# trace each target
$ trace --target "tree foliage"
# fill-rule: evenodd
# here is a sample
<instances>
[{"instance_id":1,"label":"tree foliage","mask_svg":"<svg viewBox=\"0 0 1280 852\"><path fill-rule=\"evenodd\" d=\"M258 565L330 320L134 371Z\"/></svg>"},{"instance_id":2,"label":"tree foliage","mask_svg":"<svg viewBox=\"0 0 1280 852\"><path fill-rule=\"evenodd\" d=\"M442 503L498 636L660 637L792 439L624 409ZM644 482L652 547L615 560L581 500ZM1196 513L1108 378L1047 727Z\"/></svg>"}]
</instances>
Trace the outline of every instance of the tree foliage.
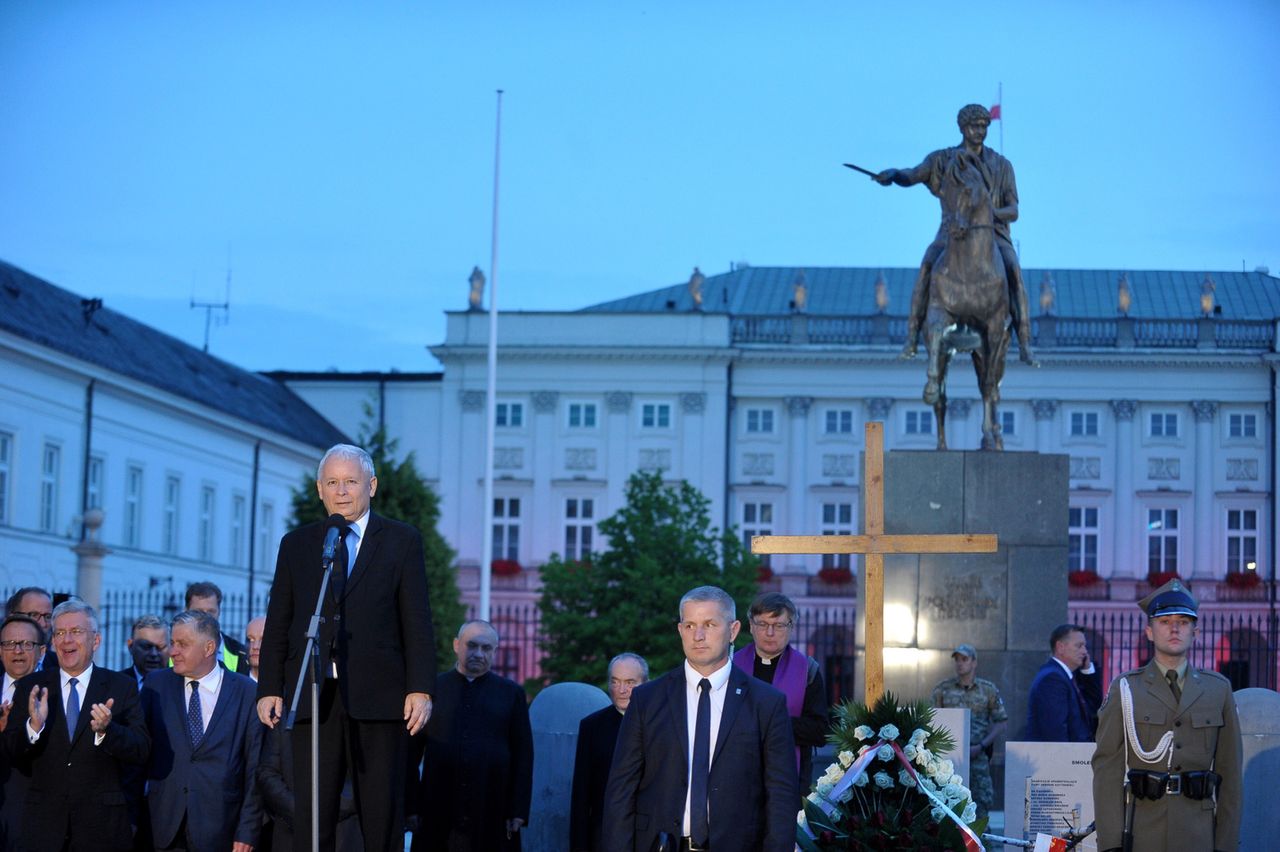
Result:
<instances>
[{"instance_id":1,"label":"tree foliage","mask_svg":"<svg viewBox=\"0 0 1280 852\"><path fill-rule=\"evenodd\" d=\"M622 651L633 651L645 657L654 676L675 666L684 658L676 627L679 600L684 593L700 585L718 585L735 598L741 618L755 591L757 562L731 530L721 533L710 524L709 500L690 484L665 485L658 473L636 472L625 485L626 505L598 525L599 532L608 538L609 548L581 562L565 561L555 554L541 569L543 587L540 602L544 651L543 672L553 681L604 682L608 660Z\"/></svg>"},{"instance_id":2,"label":"tree foliage","mask_svg":"<svg viewBox=\"0 0 1280 852\"><path fill-rule=\"evenodd\" d=\"M372 412L366 407L367 420L358 441L372 456L378 484L371 506L379 515L413 525L421 533L424 546L424 559L432 612L438 666L442 671L455 664L451 641L465 615L453 569L455 554L438 531L439 498L417 471L413 452L398 461L394 458L398 442L388 438L384 428L371 428ZM316 490L314 478L307 474L302 485L292 493L292 522L295 526L327 518L327 514Z\"/></svg>"}]
</instances>

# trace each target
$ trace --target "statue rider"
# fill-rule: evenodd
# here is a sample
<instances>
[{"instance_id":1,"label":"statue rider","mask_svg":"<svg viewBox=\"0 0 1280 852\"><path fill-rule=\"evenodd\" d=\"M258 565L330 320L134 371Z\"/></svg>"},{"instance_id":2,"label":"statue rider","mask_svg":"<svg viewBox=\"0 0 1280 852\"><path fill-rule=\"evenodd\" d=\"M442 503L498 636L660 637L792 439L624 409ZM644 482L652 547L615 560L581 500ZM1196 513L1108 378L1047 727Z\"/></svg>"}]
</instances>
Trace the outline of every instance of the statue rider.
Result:
<instances>
[{"instance_id":1,"label":"statue rider","mask_svg":"<svg viewBox=\"0 0 1280 852\"><path fill-rule=\"evenodd\" d=\"M940 188L955 158L969 155L970 161L978 165L991 194L994 214L996 242L1002 257L1008 282L1013 329L1019 340L1020 361L1035 364L1031 348L1030 317L1026 292L1018 259L1010 238L1010 223L1018 219L1018 200L1013 167L1007 159L984 144L991 118L988 110L981 105L971 104L960 109L957 119L963 138L961 145L936 151L928 155L920 165L907 169L886 169L872 178L885 187L891 183L906 187L925 182L932 194L941 199ZM916 354L918 337L928 306L930 273L950 234L954 221L954 212L943 207L939 231L925 253L913 291L905 344L901 356L908 359Z\"/></svg>"}]
</instances>

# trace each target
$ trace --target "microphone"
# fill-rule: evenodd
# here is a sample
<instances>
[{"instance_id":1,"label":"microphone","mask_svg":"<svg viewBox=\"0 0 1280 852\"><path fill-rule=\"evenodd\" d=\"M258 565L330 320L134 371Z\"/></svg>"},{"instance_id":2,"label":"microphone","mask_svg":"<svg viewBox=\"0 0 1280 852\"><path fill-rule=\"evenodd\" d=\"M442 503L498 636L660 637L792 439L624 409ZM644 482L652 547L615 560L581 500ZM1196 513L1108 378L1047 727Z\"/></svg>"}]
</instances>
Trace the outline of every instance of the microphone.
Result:
<instances>
[{"instance_id":1,"label":"microphone","mask_svg":"<svg viewBox=\"0 0 1280 852\"><path fill-rule=\"evenodd\" d=\"M347 527L347 520L340 514L334 513L326 521L326 532L323 550L323 558L326 563L332 563L335 558L337 546L343 532Z\"/></svg>"}]
</instances>

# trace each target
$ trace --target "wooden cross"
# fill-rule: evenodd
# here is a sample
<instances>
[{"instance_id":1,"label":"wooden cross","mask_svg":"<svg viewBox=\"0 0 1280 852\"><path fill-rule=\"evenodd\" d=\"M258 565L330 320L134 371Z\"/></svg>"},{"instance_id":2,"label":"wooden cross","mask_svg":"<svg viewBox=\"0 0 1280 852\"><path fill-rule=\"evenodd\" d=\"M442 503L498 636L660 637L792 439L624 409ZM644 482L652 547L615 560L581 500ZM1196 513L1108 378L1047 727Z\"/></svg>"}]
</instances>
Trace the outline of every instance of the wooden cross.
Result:
<instances>
[{"instance_id":1,"label":"wooden cross","mask_svg":"<svg viewBox=\"0 0 1280 852\"><path fill-rule=\"evenodd\" d=\"M883 422L867 422L865 429L864 535L800 536L752 536L751 551L756 554L863 554L865 575L865 702L870 708L884 693L883 653L884 639L883 554L964 553L996 552L998 538L993 534L936 534L886 535L884 531L884 495Z\"/></svg>"}]
</instances>

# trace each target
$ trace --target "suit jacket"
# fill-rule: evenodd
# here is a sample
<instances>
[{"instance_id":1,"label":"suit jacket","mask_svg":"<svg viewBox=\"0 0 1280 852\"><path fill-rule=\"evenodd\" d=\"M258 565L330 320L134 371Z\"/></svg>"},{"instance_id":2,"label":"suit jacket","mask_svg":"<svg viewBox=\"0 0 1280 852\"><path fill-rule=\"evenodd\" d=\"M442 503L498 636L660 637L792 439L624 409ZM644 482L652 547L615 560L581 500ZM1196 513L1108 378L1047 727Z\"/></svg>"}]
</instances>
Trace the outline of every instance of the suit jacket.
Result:
<instances>
[{"instance_id":1,"label":"suit jacket","mask_svg":"<svg viewBox=\"0 0 1280 852\"><path fill-rule=\"evenodd\" d=\"M435 649L421 538L414 527L371 514L341 601L335 602L331 591L325 598L319 644L324 671L336 662L340 692L348 715L355 720L402 720L406 693L435 693ZM260 659L258 697L282 696L288 709L306 642L305 632L315 605L324 573L320 570L325 527L319 521L288 533L281 541L271 591ZM299 705L299 718L310 718L309 688Z\"/></svg>"},{"instance_id":2,"label":"suit jacket","mask_svg":"<svg viewBox=\"0 0 1280 852\"><path fill-rule=\"evenodd\" d=\"M710 849L740 852L790 852L794 849L798 783L792 729L784 694L732 666L709 775ZM681 837L688 784L689 753L685 674L683 666L635 689L620 729L606 792L603 847L611 851L649 852L660 831Z\"/></svg>"},{"instance_id":3,"label":"suit jacket","mask_svg":"<svg viewBox=\"0 0 1280 852\"><path fill-rule=\"evenodd\" d=\"M623 717L611 704L582 718L579 727L572 785L570 823L570 852L603 852L602 827L606 787L615 746Z\"/></svg>"},{"instance_id":4,"label":"suit jacket","mask_svg":"<svg viewBox=\"0 0 1280 852\"><path fill-rule=\"evenodd\" d=\"M14 761L4 756L0 756L0 849L9 849L16 846L28 789L30 784L30 764L24 760Z\"/></svg>"},{"instance_id":5,"label":"suit jacket","mask_svg":"<svg viewBox=\"0 0 1280 852\"><path fill-rule=\"evenodd\" d=\"M256 772L256 790L262 803L264 820L259 842L255 849L268 849L272 852L292 852L294 845L293 823L295 811L292 734L281 725L263 731L263 748ZM335 852L363 852L363 840L349 778L341 796L335 842ZM309 790L304 790L303 795L309 795Z\"/></svg>"},{"instance_id":6,"label":"suit jacket","mask_svg":"<svg viewBox=\"0 0 1280 852\"><path fill-rule=\"evenodd\" d=\"M224 852L236 841L257 845L261 820L261 805L253 790L253 780L262 745L263 726L257 717L254 685L247 677L223 670L220 693L199 746L193 749L186 724L188 696L184 677L166 668L147 675L141 697L145 718L153 738L147 777L147 798L153 841L160 847L172 846L186 818L192 852Z\"/></svg>"},{"instance_id":7,"label":"suit jacket","mask_svg":"<svg viewBox=\"0 0 1280 852\"><path fill-rule=\"evenodd\" d=\"M1054 742L1091 742L1093 737L1083 697L1068 674L1056 660L1051 658L1038 671L1031 685L1028 703L1025 739L1029 741Z\"/></svg>"},{"instance_id":8,"label":"suit jacket","mask_svg":"<svg viewBox=\"0 0 1280 852\"><path fill-rule=\"evenodd\" d=\"M1223 777L1214 809L1214 799L1194 800L1179 795L1135 802L1134 829L1134 852L1174 849L1199 850L1237 850L1242 800L1242 749L1238 715L1229 681L1222 675L1188 666L1181 701L1177 702L1153 659L1145 668L1130 671L1113 681L1100 715L1097 746L1092 761L1094 771L1093 788L1099 850L1121 846L1124 814L1124 779L1127 747L1119 691L1120 680L1127 680L1132 692L1135 729L1143 749L1153 749L1167 730L1175 733L1173 764L1147 764L1130 751L1128 768L1178 772L1213 769Z\"/></svg>"},{"instance_id":9,"label":"suit jacket","mask_svg":"<svg viewBox=\"0 0 1280 852\"><path fill-rule=\"evenodd\" d=\"M22 819L20 848L34 852L58 852L69 835L71 850L130 850L133 841L122 771L126 765L146 763L151 741L144 722L134 681L125 675L95 666L81 700L81 710L74 735L68 735L58 668L36 672L18 682L10 718L3 736L3 747L10 759L30 762L31 781ZM34 687L48 688L48 718L37 742L30 743L27 732L29 695ZM89 726L91 705L113 700L112 719L101 744L95 745L95 735Z\"/></svg>"}]
</instances>

